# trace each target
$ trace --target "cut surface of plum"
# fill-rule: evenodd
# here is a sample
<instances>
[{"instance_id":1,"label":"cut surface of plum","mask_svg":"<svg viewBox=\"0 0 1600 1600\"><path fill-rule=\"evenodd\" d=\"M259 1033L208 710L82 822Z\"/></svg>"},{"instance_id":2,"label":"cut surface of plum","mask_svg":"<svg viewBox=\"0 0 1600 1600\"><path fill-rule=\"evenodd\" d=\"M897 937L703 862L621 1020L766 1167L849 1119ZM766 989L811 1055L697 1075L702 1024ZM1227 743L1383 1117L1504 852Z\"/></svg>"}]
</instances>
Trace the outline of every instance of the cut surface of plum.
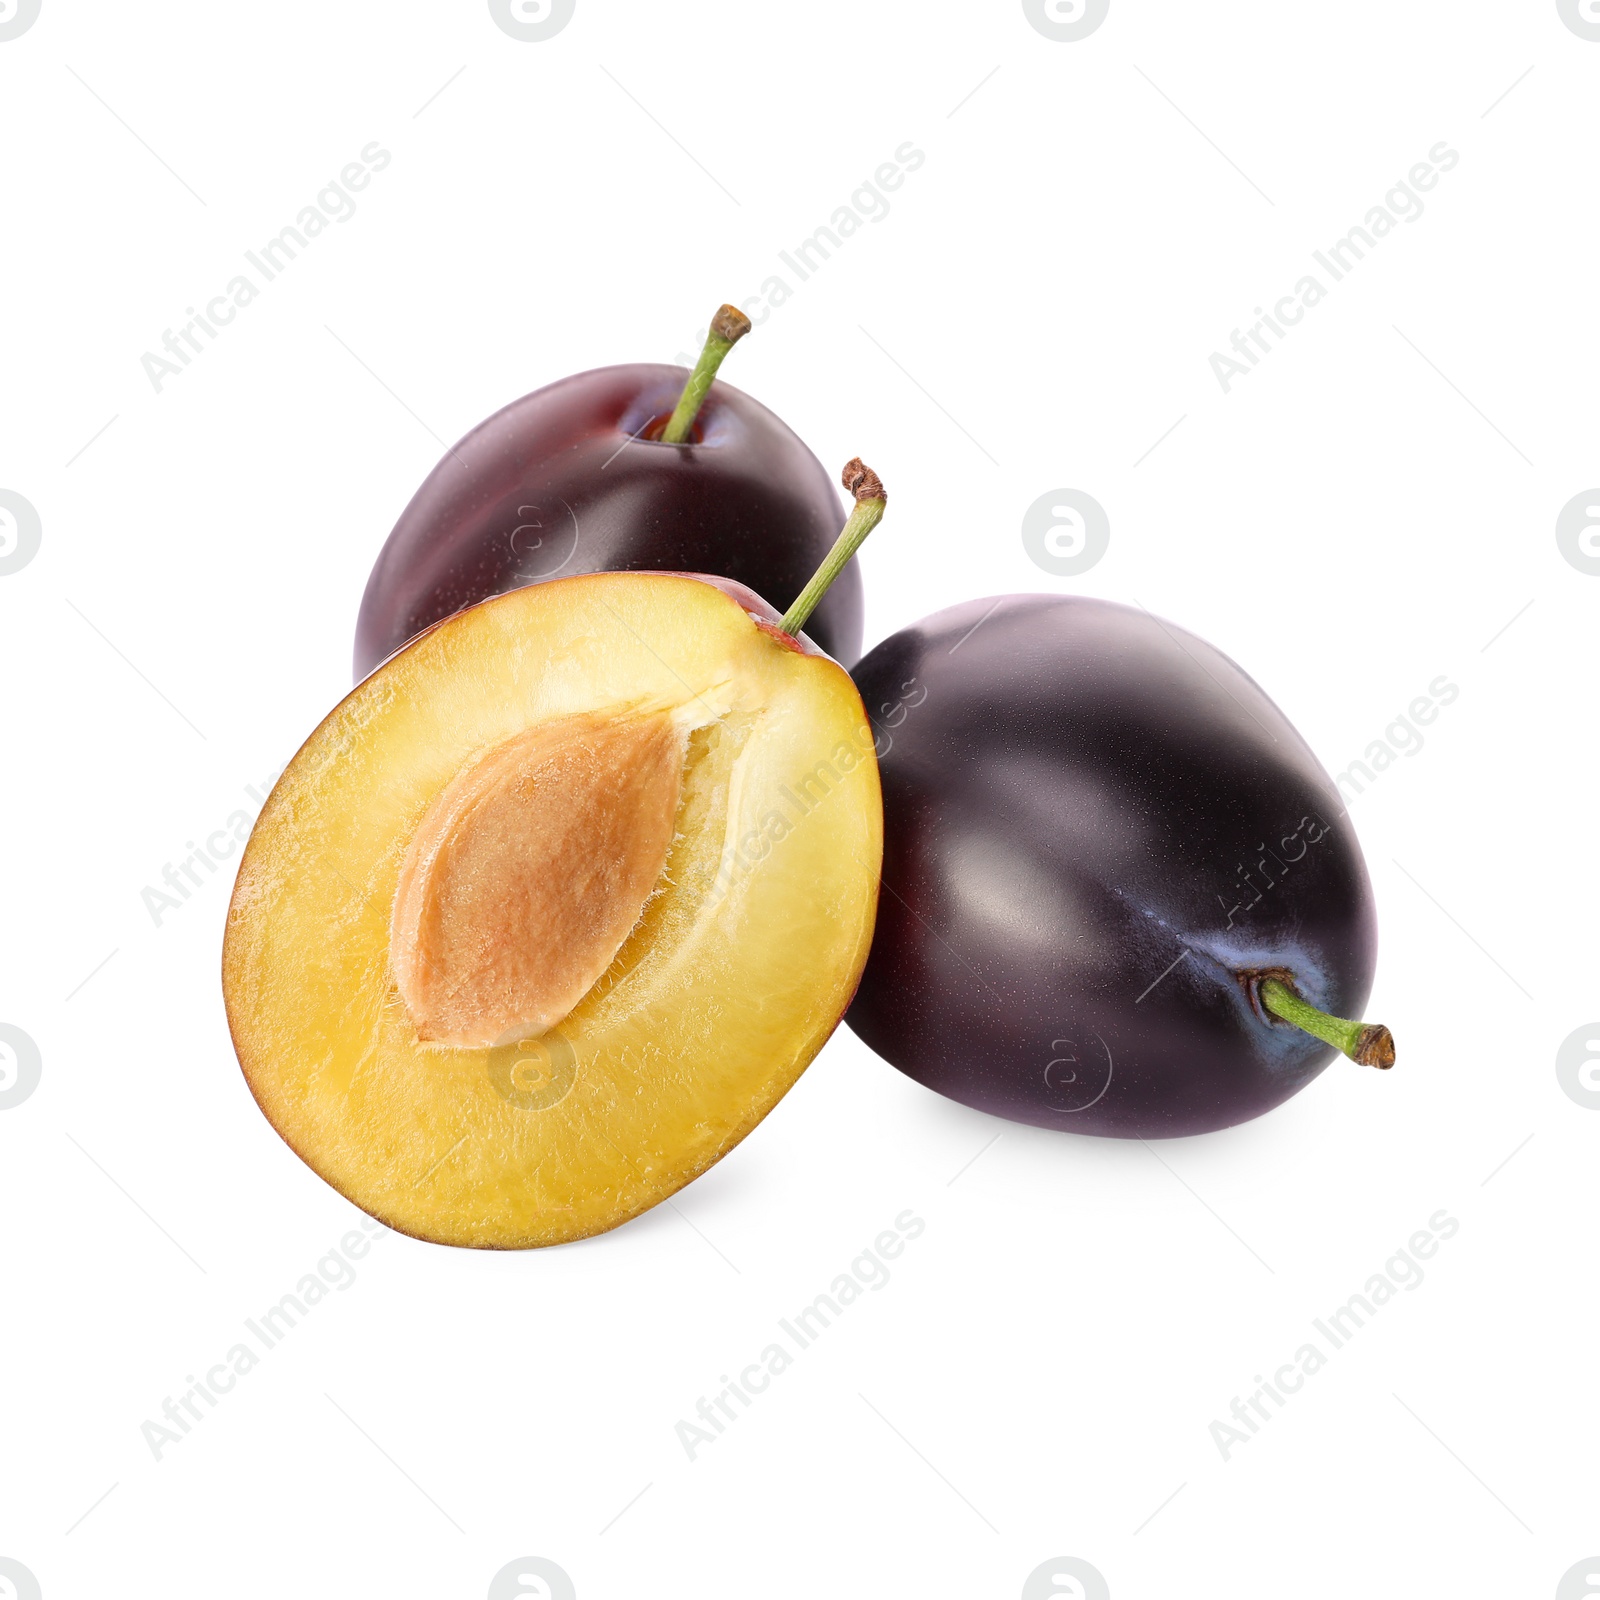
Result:
<instances>
[{"instance_id":1,"label":"cut surface of plum","mask_svg":"<svg viewBox=\"0 0 1600 1600\"><path fill-rule=\"evenodd\" d=\"M250 1091L282 1138L329 1184L392 1228L441 1243L510 1248L550 1244L601 1232L658 1203L728 1153L781 1098L838 1024L866 962L875 915L883 820L872 734L850 676L736 583L675 574L611 573L554 580L493 598L437 625L366 678L319 727L277 783L243 856L224 945L224 989L233 1037Z\"/></svg>"}]
</instances>

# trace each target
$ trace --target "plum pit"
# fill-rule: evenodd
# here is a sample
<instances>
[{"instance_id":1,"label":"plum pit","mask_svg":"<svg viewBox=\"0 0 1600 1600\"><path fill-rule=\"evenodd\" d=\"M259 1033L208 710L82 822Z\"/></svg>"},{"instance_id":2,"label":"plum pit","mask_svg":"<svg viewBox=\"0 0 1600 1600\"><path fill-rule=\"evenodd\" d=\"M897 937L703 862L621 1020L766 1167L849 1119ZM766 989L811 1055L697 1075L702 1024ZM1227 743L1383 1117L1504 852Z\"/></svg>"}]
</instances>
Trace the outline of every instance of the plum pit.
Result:
<instances>
[{"instance_id":1,"label":"plum pit","mask_svg":"<svg viewBox=\"0 0 1600 1600\"><path fill-rule=\"evenodd\" d=\"M490 1047L514 1031L536 1037L566 1017L613 961L655 889L672 844L688 736L679 719L665 711L626 715L583 714L546 721L502 742L460 773L432 802L410 842L399 876L391 924L390 955L396 985L420 1041L466 1047Z\"/></svg>"}]
</instances>

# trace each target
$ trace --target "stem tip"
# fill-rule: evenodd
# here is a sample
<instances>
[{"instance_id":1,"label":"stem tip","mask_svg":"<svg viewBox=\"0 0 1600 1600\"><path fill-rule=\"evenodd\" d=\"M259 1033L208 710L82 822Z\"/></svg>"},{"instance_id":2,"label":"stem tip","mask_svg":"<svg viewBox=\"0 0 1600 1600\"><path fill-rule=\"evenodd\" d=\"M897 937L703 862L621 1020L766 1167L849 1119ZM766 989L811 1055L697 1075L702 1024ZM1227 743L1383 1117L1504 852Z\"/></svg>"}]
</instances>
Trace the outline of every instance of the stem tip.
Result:
<instances>
[{"instance_id":1,"label":"stem tip","mask_svg":"<svg viewBox=\"0 0 1600 1600\"><path fill-rule=\"evenodd\" d=\"M737 308L729 304L722 304L710 323L710 331L731 345L751 331L752 324L749 318Z\"/></svg>"},{"instance_id":2,"label":"stem tip","mask_svg":"<svg viewBox=\"0 0 1600 1600\"><path fill-rule=\"evenodd\" d=\"M873 500L886 501L886 494L879 476L857 456L845 465L841 477L842 486L851 492L857 502Z\"/></svg>"},{"instance_id":3,"label":"stem tip","mask_svg":"<svg viewBox=\"0 0 1600 1600\"><path fill-rule=\"evenodd\" d=\"M1351 1058L1359 1064L1386 1070L1393 1066L1396 1058L1394 1041L1389 1029L1382 1025L1364 1025Z\"/></svg>"}]
</instances>

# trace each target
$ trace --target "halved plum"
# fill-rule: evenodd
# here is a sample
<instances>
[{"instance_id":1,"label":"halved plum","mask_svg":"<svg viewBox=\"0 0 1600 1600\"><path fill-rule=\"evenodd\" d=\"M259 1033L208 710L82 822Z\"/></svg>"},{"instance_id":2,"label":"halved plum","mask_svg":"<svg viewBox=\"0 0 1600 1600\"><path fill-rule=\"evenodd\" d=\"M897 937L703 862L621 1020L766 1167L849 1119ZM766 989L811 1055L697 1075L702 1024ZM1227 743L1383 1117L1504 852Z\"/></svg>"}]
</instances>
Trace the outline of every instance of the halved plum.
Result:
<instances>
[{"instance_id":1,"label":"halved plum","mask_svg":"<svg viewBox=\"0 0 1600 1600\"><path fill-rule=\"evenodd\" d=\"M327 1182L388 1226L456 1246L520 1248L577 1239L616 1226L670 1195L736 1146L789 1088L838 1024L856 988L872 939L882 838L881 799L871 731L851 677L755 595L728 580L663 573L608 573L561 579L499 595L436 625L364 680L317 729L277 783L245 850L229 915L223 962L228 1018L248 1086L280 1136Z\"/></svg>"}]
</instances>

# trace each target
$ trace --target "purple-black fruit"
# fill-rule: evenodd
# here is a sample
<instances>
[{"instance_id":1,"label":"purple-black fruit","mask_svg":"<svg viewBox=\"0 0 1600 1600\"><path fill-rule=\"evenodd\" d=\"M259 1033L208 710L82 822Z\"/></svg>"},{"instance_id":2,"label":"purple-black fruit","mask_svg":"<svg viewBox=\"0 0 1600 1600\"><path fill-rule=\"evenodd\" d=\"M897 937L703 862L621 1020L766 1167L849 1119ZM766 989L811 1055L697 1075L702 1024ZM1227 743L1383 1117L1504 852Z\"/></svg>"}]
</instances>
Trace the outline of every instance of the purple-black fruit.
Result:
<instances>
[{"instance_id":1,"label":"purple-black fruit","mask_svg":"<svg viewBox=\"0 0 1600 1600\"><path fill-rule=\"evenodd\" d=\"M613 570L685 571L729 577L753 589L781 611L792 603L842 531L846 515L829 475L798 436L750 396L713 380L722 358L751 324L735 308L722 307L695 370L642 364L609 367L574 375L518 400L483 422L446 454L413 497L381 551L366 587L357 626L353 665L357 680L431 624L487 597L554 577ZM853 563L834 583L808 625L808 635L847 667L861 654L862 582Z\"/></svg>"},{"instance_id":2,"label":"purple-black fruit","mask_svg":"<svg viewBox=\"0 0 1600 1600\"><path fill-rule=\"evenodd\" d=\"M867 1044L913 1078L959 1102L1025 1123L1115 1137L1163 1138L1220 1129L1266 1112L1306 1085L1339 1050L1375 1067L1393 1063L1389 1030L1356 1022L1374 977L1377 923L1364 861L1337 789L1283 713L1236 663L1197 637L1140 610L1082 597L1020 596L970 602L941 612L878 644L853 673L878 735L885 808L885 847L876 937L848 1023Z\"/></svg>"}]
</instances>

